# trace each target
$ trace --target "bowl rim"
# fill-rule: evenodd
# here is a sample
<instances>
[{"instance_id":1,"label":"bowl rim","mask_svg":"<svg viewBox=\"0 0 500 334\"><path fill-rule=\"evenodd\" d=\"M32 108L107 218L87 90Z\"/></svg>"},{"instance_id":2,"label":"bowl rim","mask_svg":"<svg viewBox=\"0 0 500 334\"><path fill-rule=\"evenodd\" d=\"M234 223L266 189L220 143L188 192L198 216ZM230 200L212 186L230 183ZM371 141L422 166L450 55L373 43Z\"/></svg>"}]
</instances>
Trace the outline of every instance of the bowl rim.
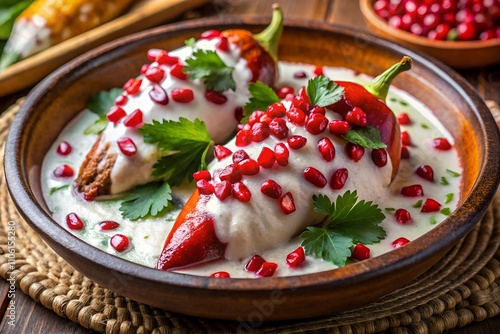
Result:
<instances>
[{"instance_id":1,"label":"bowl rim","mask_svg":"<svg viewBox=\"0 0 500 334\"><path fill-rule=\"evenodd\" d=\"M361 12L366 20L377 26L381 26L390 31L390 34L396 38L402 40L424 47L435 49L462 50L465 49L474 49L478 50L491 48L500 47L500 38L495 38L484 41L480 40L464 41L431 40L425 37L416 35L406 31L392 27L383 19L376 14L373 8L373 3L377 0L359 0Z\"/></svg>"},{"instance_id":2,"label":"bowl rim","mask_svg":"<svg viewBox=\"0 0 500 334\"><path fill-rule=\"evenodd\" d=\"M9 191L16 206L23 217L42 237L60 245L70 252L75 252L79 249L85 249L85 258L102 267L106 267L115 272L150 282L194 289L209 289L228 292L235 291L266 291L276 289L308 289L323 286L331 288L354 284L377 276L389 274L414 263L417 257L422 260L429 259L433 254L443 251L460 238L466 235L474 226L470 221L478 221L482 217L500 182L500 176L497 172L500 159L500 146L486 142L483 165L468 195L451 215L433 229L407 245L371 259L328 271L304 275L255 279L251 278L231 278L223 280L215 278L163 271L137 264L105 252L90 245L69 232L56 222L51 217L36 200L29 184L29 171L25 170L22 138L26 128L21 126L29 117L36 104L43 98L46 91L57 86L59 78L72 71L77 71L87 63L112 50L123 47L132 42L144 45L151 36L166 35L177 30L195 30L238 27L250 28L263 26L268 22L261 18L239 17L223 18L205 18L166 25L137 33L104 45L82 55L61 67L38 84L30 93L13 121L6 145L4 163L5 175ZM318 30L373 42L380 48L411 56L419 65L427 68L442 78L460 92L479 120L485 120L481 125L482 133L487 133L489 139L495 143L499 142L498 130L492 116L483 101L471 85L453 70L443 64L388 40L363 32L336 25L300 20L285 20L285 29ZM478 211L467 199L474 194L483 205ZM423 240L435 241L438 236L440 242L431 242L429 247ZM9 152L15 156L7 156Z\"/></svg>"}]
</instances>

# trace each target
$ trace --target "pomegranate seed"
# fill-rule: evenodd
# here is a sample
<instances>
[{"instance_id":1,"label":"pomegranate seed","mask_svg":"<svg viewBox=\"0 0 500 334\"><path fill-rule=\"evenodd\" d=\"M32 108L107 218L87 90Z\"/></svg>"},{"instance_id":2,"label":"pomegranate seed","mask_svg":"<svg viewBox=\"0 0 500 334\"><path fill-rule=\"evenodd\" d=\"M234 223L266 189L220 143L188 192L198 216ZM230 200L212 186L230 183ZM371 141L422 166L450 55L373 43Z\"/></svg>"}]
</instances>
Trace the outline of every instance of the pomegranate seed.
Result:
<instances>
[{"instance_id":1,"label":"pomegranate seed","mask_svg":"<svg viewBox=\"0 0 500 334\"><path fill-rule=\"evenodd\" d=\"M320 66L316 66L313 71L314 75L318 76L322 76L323 74L323 68Z\"/></svg>"},{"instance_id":2,"label":"pomegranate seed","mask_svg":"<svg viewBox=\"0 0 500 334\"><path fill-rule=\"evenodd\" d=\"M229 50L229 43L227 38L225 37L221 37L220 40L217 45L217 49L224 52L228 52Z\"/></svg>"},{"instance_id":3,"label":"pomegranate seed","mask_svg":"<svg viewBox=\"0 0 500 334\"><path fill-rule=\"evenodd\" d=\"M257 270L256 274L262 277L269 277L273 276L278 266L276 263L270 262L264 262L261 267Z\"/></svg>"},{"instance_id":4,"label":"pomegranate seed","mask_svg":"<svg viewBox=\"0 0 500 334\"><path fill-rule=\"evenodd\" d=\"M215 196L221 201L223 201L232 194L232 187L230 182L226 180L216 184L214 188Z\"/></svg>"},{"instance_id":5,"label":"pomegranate seed","mask_svg":"<svg viewBox=\"0 0 500 334\"><path fill-rule=\"evenodd\" d=\"M304 112L309 112L310 108L310 104L309 100L307 96L302 96L298 94L292 99L291 106L299 109L303 111ZM299 92L300 94L300 89Z\"/></svg>"},{"instance_id":6,"label":"pomegranate seed","mask_svg":"<svg viewBox=\"0 0 500 334\"><path fill-rule=\"evenodd\" d=\"M401 125L410 125L411 123L411 121L408 114L404 113L402 113L397 116L398 123Z\"/></svg>"},{"instance_id":7,"label":"pomegranate seed","mask_svg":"<svg viewBox=\"0 0 500 334\"><path fill-rule=\"evenodd\" d=\"M249 260L245 266L245 269L246 271L255 272L260 269L262 265L266 262L261 256L257 255L253 255L251 259Z\"/></svg>"},{"instance_id":8,"label":"pomegranate seed","mask_svg":"<svg viewBox=\"0 0 500 334\"><path fill-rule=\"evenodd\" d=\"M303 78L307 78L307 74L303 71L297 71L299 72L295 72L293 76L294 78L299 79Z\"/></svg>"},{"instance_id":9,"label":"pomegranate seed","mask_svg":"<svg viewBox=\"0 0 500 334\"><path fill-rule=\"evenodd\" d=\"M423 196L424 194L422 186L418 184L414 184L416 185L412 185L404 187L401 190L401 194L406 197L414 197Z\"/></svg>"},{"instance_id":10,"label":"pomegranate seed","mask_svg":"<svg viewBox=\"0 0 500 334\"><path fill-rule=\"evenodd\" d=\"M115 105L120 106L121 106L125 105L128 101L128 97L126 95L120 94L115 100Z\"/></svg>"},{"instance_id":11,"label":"pomegranate seed","mask_svg":"<svg viewBox=\"0 0 500 334\"><path fill-rule=\"evenodd\" d=\"M371 156L372 160L377 167L381 168L387 165L387 153L385 149L384 148L380 148L378 149L373 149L371 153Z\"/></svg>"},{"instance_id":12,"label":"pomegranate seed","mask_svg":"<svg viewBox=\"0 0 500 334\"><path fill-rule=\"evenodd\" d=\"M299 246L297 249L287 255L286 260L287 264L291 267L295 268L300 266L305 260L305 253L303 247Z\"/></svg>"},{"instance_id":13,"label":"pomegranate seed","mask_svg":"<svg viewBox=\"0 0 500 334\"><path fill-rule=\"evenodd\" d=\"M281 166L287 166L288 164L289 151L287 147L283 143L279 143L275 145L274 150L275 155L277 163Z\"/></svg>"},{"instance_id":14,"label":"pomegranate seed","mask_svg":"<svg viewBox=\"0 0 500 334\"><path fill-rule=\"evenodd\" d=\"M219 175L220 180L222 181L227 180L232 183L235 183L241 180L242 176L242 175L239 168L237 164L230 164L223 169Z\"/></svg>"},{"instance_id":15,"label":"pomegranate seed","mask_svg":"<svg viewBox=\"0 0 500 334\"><path fill-rule=\"evenodd\" d=\"M116 234L111 237L110 242L111 245L116 251L121 252L125 251L129 246L130 242L128 237L122 234Z\"/></svg>"},{"instance_id":16,"label":"pomegranate seed","mask_svg":"<svg viewBox=\"0 0 500 334\"><path fill-rule=\"evenodd\" d=\"M269 125L274 118L275 117L271 117L271 115L266 113L264 114L260 117L259 121L268 125Z\"/></svg>"},{"instance_id":17,"label":"pomegranate seed","mask_svg":"<svg viewBox=\"0 0 500 334\"><path fill-rule=\"evenodd\" d=\"M197 181L204 179L202 180L210 181L211 179L211 175L209 171L207 170L201 170L194 173L193 174L193 178Z\"/></svg>"},{"instance_id":18,"label":"pomegranate seed","mask_svg":"<svg viewBox=\"0 0 500 334\"><path fill-rule=\"evenodd\" d=\"M439 150L450 150L452 146L451 145L447 139L443 138L435 138L432 143L433 147Z\"/></svg>"},{"instance_id":19,"label":"pomegranate seed","mask_svg":"<svg viewBox=\"0 0 500 334\"><path fill-rule=\"evenodd\" d=\"M153 102L154 102L161 105L167 105L169 101L169 99L166 91L158 84L154 84L150 92L149 91L149 96Z\"/></svg>"},{"instance_id":20,"label":"pomegranate seed","mask_svg":"<svg viewBox=\"0 0 500 334\"><path fill-rule=\"evenodd\" d=\"M261 152L257 160L260 166L264 168L271 168L274 164L276 160L276 157L274 151L267 147L264 147Z\"/></svg>"},{"instance_id":21,"label":"pomegranate seed","mask_svg":"<svg viewBox=\"0 0 500 334\"><path fill-rule=\"evenodd\" d=\"M429 198L427 198L424 203L421 210L422 213L434 212L438 212L440 210L441 204L436 201L436 200Z\"/></svg>"},{"instance_id":22,"label":"pomegranate seed","mask_svg":"<svg viewBox=\"0 0 500 334\"><path fill-rule=\"evenodd\" d=\"M120 150L124 155L129 156L134 156L136 153L137 149L135 144L131 138L127 137L122 137L117 140L117 143Z\"/></svg>"},{"instance_id":23,"label":"pomegranate seed","mask_svg":"<svg viewBox=\"0 0 500 334\"><path fill-rule=\"evenodd\" d=\"M261 192L265 195L269 197L274 199L278 199L282 194L282 189L280 185L276 182L273 180L269 179L265 181L264 181L261 186Z\"/></svg>"},{"instance_id":24,"label":"pomegranate seed","mask_svg":"<svg viewBox=\"0 0 500 334\"><path fill-rule=\"evenodd\" d=\"M251 131L251 136L253 141L256 142L261 142L266 139L270 136L271 132L269 125L265 123L257 122L253 124L250 133Z\"/></svg>"},{"instance_id":25,"label":"pomegranate seed","mask_svg":"<svg viewBox=\"0 0 500 334\"><path fill-rule=\"evenodd\" d=\"M326 186L327 182L327 180L323 174L319 171L313 167L308 167L304 169L303 175L306 180L311 183L317 187L322 188Z\"/></svg>"},{"instance_id":26,"label":"pomegranate seed","mask_svg":"<svg viewBox=\"0 0 500 334\"><path fill-rule=\"evenodd\" d=\"M112 106L106 116L109 122L116 124L119 121L124 117L127 115L125 111L125 110L118 106Z\"/></svg>"},{"instance_id":27,"label":"pomegranate seed","mask_svg":"<svg viewBox=\"0 0 500 334\"><path fill-rule=\"evenodd\" d=\"M230 274L227 272L223 271L219 271L219 272L212 273L210 276L210 277L219 278L230 278Z\"/></svg>"},{"instance_id":28,"label":"pomegranate seed","mask_svg":"<svg viewBox=\"0 0 500 334\"><path fill-rule=\"evenodd\" d=\"M147 54L148 58L152 61L156 61L159 65L168 65L170 66L175 64L179 61L177 57L171 56L169 55L167 51L158 49L150 49Z\"/></svg>"},{"instance_id":29,"label":"pomegranate seed","mask_svg":"<svg viewBox=\"0 0 500 334\"><path fill-rule=\"evenodd\" d=\"M233 163L238 163L246 159L249 159L249 157L245 150L238 150L233 154L232 159Z\"/></svg>"},{"instance_id":30,"label":"pomegranate seed","mask_svg":"<svg viewBox=\"0 0 500 334\"><path fill-rule=\"evenodd\" d=\"M316 106L315 106L310 109L310 113L318 113L324 115L326 115L326 112L324 107Z\"/></svg>"},{"instance_id":31,"label":"pomegranate seed","mask_svg":"<svg viewBox=\"0 0 500 334\"><path fill-rule=\"evenodd\" d=\"M294 135L290 137L287 140L289 147L293 149L299 149L305 146L307 142L307 138L304 137L299 135Z\"/></svg>"},{"instance_id":32,"label":"pomegranate seed","mask_svg":"<svg viewBox=\"0 0 500 334\"><path fill-rule=\"evenodd\" d=\"M145 64L141 66L140 73L142 75L144 75L151 65L149 64Z\"/></svg>"},{"instance_id":33,"label":"pomegranate seed","mask_svg":"<svg viewBox=\"0 0 500 334\"><path fill-rule=\"evenodd\" d=\"M72 151L72 147L69 143L65 141L61 141L58 146L56 151L57 153L58 154L62 156L66 156L70 154Z\"/></svg>"},{"instance_id":34,"label":"pomegranate seed","mask_svg":"<svg viewBox=\"0 0 500 334\"><path fill-rule=\"evenodd\" d=\"M341 136L347 133L349 129L349 124L347 121L337 120L332 120L329 124L329 129L331 133L337 135L337 136Z\"/></svg>"},{"instance_id":35,"label":"pomegranate seed","mask_svg":"<svg viewBox=\"0 0 500 334\"><path fill-rule=\"evenodd\" d=\"M345 147L346 154L355 162L358 162L363 157L364 153L364 148L361 146L348 142Z\"/></svg>"},{"instance_id":36,"label":"pomegranate seed","mask_svg":"<svg viewBox=\"0 0 500 334\"><path fill-rule=\"evenodd\" d=\"M405 209L399 209L397 210L396 211L394 215L396 220L396 221L403 225L411 223L411 218L412 220L410 213Z\"/></svg>"},{"instance_id":37,"label":"pomegranate seed","mask_svg":"<svg viewBox=\"0 0 500 334\"><path fill-rule=\"evenodd\" d=\"M147 70L145 74L145 77L149 80L154 83L160 83L163 79L165 75L165 72L160 67L156 67L150 66Z\"/></svg>"},{"instance_id":38,"label":"pomegranate seed","mask_svg":"<svg viewBox=\"0 0 500 334\"><path fill-rule=\"evenodd\" d=\"M249 145L252 141L252 136L251 131L244 128L243 129L237 132L235 142L236 146L243 147Z\"/></svg>"},{"instance_id":39,"label":"pomegranate seed","mask_svg":"<svg viewBox=\"0 0 500 334\"><path fill-rule=\"evenodd\" d=\"M194 94L192 90L190 89L189 89L176 88L171 91L171 96L174 101L181 103L187 103L191 102L194 98Z\"/></svg>"},{"instance_id":40,"label":"pomegranate seed","mask_svg":"<svg viewBox=\"0 0 500 334\"><path fill-rule=\"evenodd\" d=\"M217 105L221 105L227 102L227 97L224 95L220 93L210 90L206 90L205 93L205 98L209 101Z\"/></svg>"},{"instance_id":41,"label":"pomegranate seed","mask_svg":"<svg viewBox=\"0 0 500 334\"><path fill-rule=\"evenodd\" d=\"M286 98L287 95L292 94L293 96L294 92L294 88L286 85L281 87L276 90L276 95L277 93L278 98L282 100Z\"/></svg>"},{"instance_id":42,"label":"pomegranate seed","mask_svg":"<svg viewBox=\"0 0 500 334\"><path fill-rule=\"evenodd\" d=\"M409 159L410 157L410 155L408 147L404 146L402 146L401 149L401 159Z\"/></svg>"},{"instance_id":43,"label":"pomegranate seed","mask_svg":"<svg viewBox=\"0 0 500 334\"><path fill-rule=\"evenodd\" d=\"M476 36L477 31L476 28L472 22L463 22L458 24L456 28L457 34L459 39L463 41L473 40Z\"/></svg>"},{"instance_id":44,"label":"pomegranate seed","mask_svg":"<svg viewBox=\"0 0 500 334\"><path fill-rule=\"evenodd\" d=\"M181 80L187 80L187 74L183 71L184 67L182 64L178 63L177 63L173 65L170 70L170 74L174 77Z\"/></svg>"},{"instance_id":45,"label":"pomegranate seed","mask_svg":"<svg viewBox=\"0 0 500 334\"><path fill-rule=\"evenodd\" d=\"M278 139L284 139L288 137L288 134L289 130L284 119L275 117L269 125L269 129L270 129L272 135L273 135Z\"/></svg>"},{"instance_id":46,"label":"pomegranate seed","mask_svg":"<svg viewBox=\"0 0 500 334\"><path fill-rule=\"evenodd\" d=\"M120 224L114 221L103 221L98 224L100 230L112 230L117 228L121 225Z\"/></svg>"},{"instance_id":47,"label":"pomegranate seed","mask_svg":"<svg viewBox=\"0 0 500 334\"><path fill-rule=\"evenodd\" d=\"M328 119L323 115L318 113L314 113L309 115L306 122L305 127L308 132L314 135L317 135L321 133L325 130L328 125Z\"/></svg>"},{"instance_id":48,"label":"pomegranate seed","mask_svg":"<svg viewBox=\"0 0 500 334\"><path fill-rule=\"evenodd\" d=\"M306 114L302 110L298 108L292 107L286 113L286 115L290 122L297 125L301 126L305 124L306 116Z\"/></svg>"},{"instance_id":49,"label":"pomegranate seed","mask_svg":"<svg viewBox=\"0 0 500 334\"><path fill-rule=\"evenodd\" d=\"M345 168L340 168L334 172L330 180L330 184L331 188L335 190L339 190L343 188L348 178L348 170Z\"/></svg>"},{"instance_id":50,"label":"pomegranate seed","mask_svg":"<svg viewBox=\"0 0 500 334\"><path fill-rule=\"evenodd\" d=\"M243 175L255 175L259 173L260 167L257 161L252 159L246 159L238 163L240 170Z\"/></svg>"},{"instance_id":51,"label":"pomegranate seed","mask_svg":"<svg viewBox=\"0 0 500 334\"><path fill-rule=\"evenodd\" d=\"M220 31L216 30L207 30L200 35L200 39L212 39L220 36Z\"/></svg>"},{"instance_id":52,"label":"pomegranate seed","mask_svg":"<svg viewBox=\"0 0 500 334\"><path fill-rule=\"evenodd\" d=\"M370 256L370 249L364 245L362 244L357 244L353 249L352 253L352 257L356 260L360 261L368 259Z\"/></svg>"},{"instance_id":53,"label":"pomegranate seed","mask_svg":"<svg viewBox=\"0 0 500 334\"><path fill-rule=\"evenodd\" d=\"M66 223L69 229L74 230L80 230L84 228L84 223L81 219L76 213L72 212L66 216Z\"/></svg>"},{"instance_id":54,"label":"pomegranate seed","mask_svg":"<svg viewBox=\"0 0 500 334\"><path fill-rule=\"evenodd\" d=\"M210 195L214 193L214 186L206 180L205 179L201 179L196 182L196 185L198 189L200 194L206 195Z\"/></svg>"},{"instance_id":55,"label":"pomegranate seed","mask_svg":"<svg viewBox=\"0 0 500 334\"><path fill-rule=\"evenodd\" d=\"M232 151L225 147L226 146L219 145L215 145L214 148L214 153L218 161L219 161L228 156L232 154Z\"/></svg>"},{"instance_id":56,"label":"pomegranate seed","mask_svg":"<svg viewBox=\"0 0 500 334\"><path fill-rule=\"evenodd\" d=\"M265 114L264 112L260 110L255 110L249 117L248 124L251 125L252 125L260 121L260 118Z\"/></svg>"},{"instance_id":57,"label":"pomegranate seed","mask_svg":"<svg viewBox=\"0 0 500 334\"><path fill-rule=\"evenodd\" d=\"M419 166L416 170L416 174L428 181L433 182L434 180L434 175L432 167L431 167L428 165L421 165L423 166Z\"/></svg>"},{"instance_id":58,"label":"pomegranate seed","mask_svg":"<svg viewBox=\"0 0 500 334\"><path fill-rule=\"evenodd\" d=\"M71 177L74 175L74 171L73 170L69 165L64 164L59 166L53 171L53 175L57 177Z\"/></svg>"},{"instance_id":59,"label":"pomegranate seed","mask_svg":"<svg viewBox=\"0 0 500 334\"><path fill-rule=\"evenodd\" d=\"M280 102L276 102L267 107L266 113L272 117L278 117L280 118L286 115L286 107Z\"/></svg>"},{"instance_id":60,"label":"pomegranate seed","mask_svg":"<svg viewBox=\"0 0 500 334\"><path fill-rule=\"evenodd\" d=\"M294 200L292 194L289 192L288 192L282 196L279 200L279 203L282 210L286 215L293 213L296 209L294 202Z\"/></svg>"},{"instance_id":61,"label":"pomegranate seed","mask_svg":"<svg viewBox=\"0 0 500 334\"><path fill-rule=\"evenodd\" d=\"M367 122L367 118L366 114L362 109L358 107L354 107L351 111L348 112L345 118L347 122L354 125L361 126L366 126Z\"/></svg>"},{"instance_id":62,"label":"pomegranate seed","mask_svg":"<svg viewBox=\"0 0 500 334\"><path fill-rule=\"evenodd\" d=\"M140 109L136 109L124 119L124 124L126 127L137 128L143 125L143 114L141 110Z\"/></svg>"},{"instance_id":63,"label":"pomegranate seed","mask_svg":"<svg viewBox=\"0 0 500 334\"><path fill-rule=\"evenodd\" d=\"M251 193L247 186L245 185L241 182L237 182L232 185L233 191L234 192L232 192L236 199L237 199L242 202L246 202L250 201L251 197Z\"/></svg>"},{"instance_id":64,"label":"pomegranate seed","mask_svg":"<svg viewBox=\"0 0 500 334\"><path fill-rule=\"evenodd\" d=\"M408 132L406 131L402 131L401 134L401 141L404 146L412 146L412 143L411 138Z\"/></svg>"},{"instance_id":65,"label":"pomegranate seed","mask_svg":"<svg viewBox=\"0 0 500 334\"><path fill-rule=\"evenodd\" d=\"M123 87L124 90L130 95L136 95L139 91L142 83L142 79L138 79L132 78L127 81Z\"/></svg>"},{"instance_id":66,"label":"pomegranate seed","mask_svg":"<svg viewBox=\"0 0 500 334\"><path fill-rule=\"evenodd\" d=\"M335 155L335 148L333 144L330 139L325 137L318 142L318 149L321 154L323 158L326 162L330 162L334 159Z\"/></svg>"},{"instance_id":67,"label":"pomegranate seed","mask_svg":"<svg viewBox=\"0 0 500 334\"><path fill-rule=\"evenodd\" d=\"M400 237L392 242L392 245L394 249L400 248L401 247L405 245L411 241L406 238L402 237Z\"/></svg>"}]
</instances>

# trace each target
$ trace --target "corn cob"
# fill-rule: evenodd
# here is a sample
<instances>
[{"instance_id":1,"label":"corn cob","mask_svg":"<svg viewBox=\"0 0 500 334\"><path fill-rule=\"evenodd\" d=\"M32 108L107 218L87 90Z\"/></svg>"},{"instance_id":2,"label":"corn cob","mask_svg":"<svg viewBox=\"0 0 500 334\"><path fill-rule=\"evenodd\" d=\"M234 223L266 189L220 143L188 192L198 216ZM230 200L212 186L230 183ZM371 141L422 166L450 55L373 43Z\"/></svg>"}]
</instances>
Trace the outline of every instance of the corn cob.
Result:
<instances>
[{"instance_id":1,"label":"corn cob","mask_svg":"<svg viewBox=\"0 0 500 334\"><path fill-rule=\"evenodd\" d=\"M35 0L16 20L11 35L6 45L0 61L0 70L18 61L43 50L60 42L89 30L118 16L133 0L110 0L106 1L98 0Z\"/></svg>"}]
</instances>

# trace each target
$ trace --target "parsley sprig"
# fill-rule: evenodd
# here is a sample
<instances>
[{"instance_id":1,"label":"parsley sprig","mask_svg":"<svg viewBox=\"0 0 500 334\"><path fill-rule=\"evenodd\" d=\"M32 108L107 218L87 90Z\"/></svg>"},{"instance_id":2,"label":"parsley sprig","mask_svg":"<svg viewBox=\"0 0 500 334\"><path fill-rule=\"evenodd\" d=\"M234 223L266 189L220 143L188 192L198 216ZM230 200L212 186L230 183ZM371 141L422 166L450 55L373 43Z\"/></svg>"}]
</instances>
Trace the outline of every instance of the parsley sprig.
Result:
<instances>
[{"instance_id":1,"label":"parsley sprig","mask_svg":"<svg viewBox=\"0 0 500 334\"><path fill-rule=\"evenodd\" d=\"M124 198L119 209L122 213L122 217L134 220L148 216L148 215L155 216L162 212L169 204L172 199L170 185L166 182L151 182L144 185L139 186L133 189L134 190Z\"/></svg>"},{"instance_id":2,"label":"parsley sprig","mask_svg":"<svg viewBox=\"0 0 500 334\"><path fill-rule=\"evenodd\" d=\"M207 89L219 92L223 92L230 89L235 91L236 85L232 75L234 68L226 65L221 59L215 51L207 50L196 50L190 58L186 60L186 65L183 70L191 80L198 79L202 79Z\"/></svg>"},{"instance_id":3,"label":"parsley sprig","mask_svg":"<svg viewBox=\"0 0 500 334\"><path fill-rule=\"evenodd\" d=\"M248 87L250 95L249 101L243 106L244 116L242 123L248 123L248 118L255 110L259 110L266 111L267 107L276 102L280 102L279 98L273 89L262 82L259 81L255 83L250 83Z\"/></svg>"},{"instance_id":4,"label":"parsley sprig","mask_svg":"<svg viewBox=\"0 0 500 334\"><path fill-rule=\"evenodd\" d=\"M104 130L108 123L106 115L115 102L115 99L121 94L122 90L121 88L113 88L108 91L102 91L96 94L92 94L88 102L87 107L89 110L100 117L93 123L84 130L84 134L99 134Z\"/></svg>"},{"instance_id":5,"label":"parsley sprig","mask_svg":"<svg viewBox=\"0 0 500 334\"><path fill-rule=\"evenodd\" d=\"M370 201L366 203L364 200L358 201L357 191L347 191L342 195L337 197L334 204L326 195L317 195L313 196L314 210L327 216L325 225L318 227L308 227L306 231L301 234L302 242L306 254L312 254L336 265L340 267L345 265L348 257L352 254L350 248L357 243L370 244L377 243L387 235L384 230L379 224L386 218L381 209Z\"/></svg>"},{"instance_id":6,"label":"parsley sprig","mask_svg":"<svg viewBox=\"0 0 500 334\"><path fill-rule=\"evenodd\" d=\"M344 135L342 137L349 142L359 145L366 148L376 149L381 148L386 148L387 146L381 139L379 130L374 127L370 126L366 126L364 127L360 127L352 128Z\"/></svg>"},{"instance_id":7,"label":"parsley sprig","mask_svg":"<svg viewBox=\"0 0 500 334\"><path fill-rule=\"evenodd\" d=\"M312 106L316 105L321 107L325 107L335 103L339 101L342 97L344 93L344 88L338 85L330 79L324 76L318 76L308 80L306 91Z\"/></svg>"}]
</instances>

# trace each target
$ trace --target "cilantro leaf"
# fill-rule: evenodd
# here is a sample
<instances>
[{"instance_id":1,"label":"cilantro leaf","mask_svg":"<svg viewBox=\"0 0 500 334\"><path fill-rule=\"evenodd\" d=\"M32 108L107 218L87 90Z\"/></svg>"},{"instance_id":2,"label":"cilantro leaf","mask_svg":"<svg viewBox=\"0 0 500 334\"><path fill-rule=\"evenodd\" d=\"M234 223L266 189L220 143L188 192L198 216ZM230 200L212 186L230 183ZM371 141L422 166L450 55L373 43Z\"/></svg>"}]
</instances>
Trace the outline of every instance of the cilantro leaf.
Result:
<instances>
[{"instance_id":1,"label":"cilantro leaf","mask_svg":"<svg viewBox=\"0 0 500 334\"><path fill-rule=\"evenodd\" d=\"M207 131L204 123L198 119L191 121L181 116L178 121L164 120L161 122L154 120L152 124L145 124L137 131L144 136L144 141L148 143L157 143L162 156L154 166L153 176L157 178L162 178L172 185L180 184L185 179L190 180L194 172L206 166L206 155L213 142Z\"/></svg>"},{"instance_id":2,"label":"cilantro leaf","mask_svg":"<svg viewBox=\"0 0 500 334\"><path fill-rule=\"evenodd\" d=\"M322 214L326 216L331 216L334 214L335 210L335 204L331 202L327 195L313 195L314 208L314 212L315 211Z\"/></svg>"},{"instance_id":3,"label":"cilantro leaf","mask_svg":"<svg viewBox=\"0 0 500 334\"><path fill-rule=\"evenodd\" d=\"M307 87L307 94L309 98L312 106L317 105L321 107L325 107L335 103L341 99L344 93L344 88L338 85L334 82L328 78L324 76L318 76L311 79L309 79Z\"/></svg>"},{"instance_id":4,"label":"cilantro leaf","mask_svg":"<svg viewBox=\"0 0 500 334\"><path fill-rule=\"evenodd\" d=\"M323 228L308 227L306 231L301 234L301 238L305 240L302 243L306 254L312 254L316 257L322 258L323 260L331 262L340 267L345 265L347 259L351 254L350 247L353 246L352 238L342 235L330 230Z\"/></svg>"},{"instance_id":5,"label":"cilantro leaf","mask_svg":"<svg viewBox=\"0 0 500 334\"><path fill-rule=\"evenodd\" d=\"M94 134L98 134L102 132L106 127L108 123L108 118L107 120L106 115L115 102L115 99L121 94L122 90L121 88L113 88L108 91L102 91L96 94L92 94L88 102L87 107L89 110L100 117L92 124L87 127L84 131L84 135Z\"/></svg>"},{"instance_id":6,"label":"cilantro leaf","mask_svg":"<svg viewBox=\"0 0 500 334\"><path fill-rule=\"evenodd\" d=\"M244 114L244 118L241 123L248 123L248 118L255 110L259 110L266 111L267 107L276 102L280 102L279 98L273 89L263 83L259 81L255 83L250 83L248 87L251 96L248 102L243 106Z\"/></svg>"},{"instance_id":7,"label":"cilantro leaf","mask_svg":"<svg viewBox=\"0 0 500 334\"><path fill-rule=\"evenodd\" d=\"M119 209L122 213L123 218L134 220L148 216L156 216L164 210L172 199L170 185L166 182L151 182L144 185L134 188L132 192L124 198Z\"/></svg>"},{"instance_id":8,"label":"cilantro leaf","mask_svg":"<svg viewBox=\"0 0 500 334\"><path fill-rule=\"evenodd\" d=\"M230 89L235 91L236 85L232 75L234 68L226 65L217 54L215 51L207 50L196 50L191 58L186 60L186 65L183 70L187 74L190 79L202 79L207 89L216 91L217 92L223 92Z\"/></svg>"},{"instance_id":9,"label":"cilantro leaf","mask_svg":"<svg viewBox=\"0 0 500 334\"><path fill-rule=\"evenodd\" d=\"M388 146L381 141L380 133L379 130L374 127L370 126L363 127L351 129L344 135L342 137L349 142L359 145L366 148L376 149L381 148L385 148Z\"/></svg>"}]
</instances>

